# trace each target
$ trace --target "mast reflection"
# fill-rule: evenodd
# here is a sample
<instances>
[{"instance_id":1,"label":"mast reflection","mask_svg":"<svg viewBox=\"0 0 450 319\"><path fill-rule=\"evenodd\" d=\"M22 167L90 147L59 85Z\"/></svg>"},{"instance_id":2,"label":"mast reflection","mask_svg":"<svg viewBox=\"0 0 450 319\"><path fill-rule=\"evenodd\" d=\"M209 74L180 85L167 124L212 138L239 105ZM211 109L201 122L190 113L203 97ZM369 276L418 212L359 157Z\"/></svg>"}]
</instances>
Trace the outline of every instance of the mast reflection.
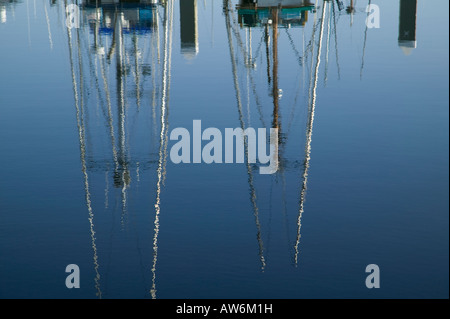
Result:
<instances>
[{"instance_id":1,"label":"mast reflection","mask_svg":"<svg viewBox=\"0 0 450 319\"><path fill-rule=\"evenodd\" d=\"M328 60L332 30L332 22L336 32L335 5L327 1L321 2L320 17L316 16L316 6L308 1L282 0L261 0L255 1L241 0L237 6L239 27L250 32L251 28L263 29L264 34L263 38L266 49L267 81L272 104L272 115L271 128L278 128L278 155L280 164L278 173L284 182L284 172L289 164L284 158L283 152L288 138L287 134L288 129L283 128L280 113L282 108L281 99L283 92L280 87L279 60L279 44L280 30L284 29L287 35L300 67L304 70L306 61L310 60L310 77L309 81L306 128L306 138L304 156L301 174L301 181L296 222L297 227L295 242L291 245L294 266L298 264L301 223L302 214L303 216L311 154L312 135L317 95L317 90L322 51L325 44L326 49L325 86L327 81L328 71ZM288 30L293 27L303 28L307 22L311 11L314 12L314 24L312 28L311 39L302 54L296 49L294 41ZM230 26L231 20L228 16L229 8L226 12L227 28L235 32L229 31L229 38L234 33L241 52L246 58L251 57L251 43L247 46L247 41L250 37L246 37L246 43L244 47L238 32ZM245 129L242 119L239 82L236 69L233 73L235 83L241 127ZM260 256L264 256L261 235L261 225L257 218L257 238L260 243ZM249 178L250 197L257 208L253 178ZM234 71L236 58L234 53L233 40L229 40L232 67ZM253 61L246 64L247 77L251 79L253 70ZM335 48L337 57L337 37L335 32ZM226 0L223 8L228 8L229 4ZM349 13L353 13L352 4ZM326 42L324 45L324 35L326 35ZM264 266L268 262L264 258ZM250 169L248 176L252 177Z\"/></svg>"},{"instance_id":2,"label":"mast reflection","mask_svg":"<svg viewBox=\"0 0 450 319\"><path fill-rule=\"evenodd\" d=\"M417 48L416 35L416 27L417 5L417 0L400 0L399 26L399 31L398 44L400 48L401 48L405 55L410 55L413 49Z\"/></svg>"}]
</instances>

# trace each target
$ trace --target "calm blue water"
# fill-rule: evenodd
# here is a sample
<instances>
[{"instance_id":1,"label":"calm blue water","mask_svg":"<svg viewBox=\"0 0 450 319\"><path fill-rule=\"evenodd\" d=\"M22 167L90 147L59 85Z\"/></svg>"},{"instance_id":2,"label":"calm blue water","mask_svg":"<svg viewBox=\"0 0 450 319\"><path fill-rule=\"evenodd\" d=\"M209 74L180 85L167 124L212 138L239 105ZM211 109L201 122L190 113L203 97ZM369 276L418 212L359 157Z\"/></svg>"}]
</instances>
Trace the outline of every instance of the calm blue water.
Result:
<instances>
[{"instance_id":1,"label":"calm blue water","mask_svg":"<svg viewBox=\"0 0 450 319\"><path fill-rule=\"evenodd\" d=\"M257 10L238 1L204 0L144 1L133 3L80 2L79 28L67 28L65 7L72 1L0 0L0 298L449 298L449 288L448 53L448 1L400 1L371 1L380 8L380 28L365 28L367 1L355 1L354 13L346 13L351 1L321 1L295 9L264 9L264 3L278 1L261 1ZM170 140L172 130L181 126L193 134L193 120L201 120L204 128L279 128L279 170L273 175L259 174L259 163L174 164L169 153L176 141ZM80 289L68 289L65 284L67 264L77 264L80 269ZM380 269L380 289L366 289L366 265L377 264Z\"/></svg>"}]
</instances>

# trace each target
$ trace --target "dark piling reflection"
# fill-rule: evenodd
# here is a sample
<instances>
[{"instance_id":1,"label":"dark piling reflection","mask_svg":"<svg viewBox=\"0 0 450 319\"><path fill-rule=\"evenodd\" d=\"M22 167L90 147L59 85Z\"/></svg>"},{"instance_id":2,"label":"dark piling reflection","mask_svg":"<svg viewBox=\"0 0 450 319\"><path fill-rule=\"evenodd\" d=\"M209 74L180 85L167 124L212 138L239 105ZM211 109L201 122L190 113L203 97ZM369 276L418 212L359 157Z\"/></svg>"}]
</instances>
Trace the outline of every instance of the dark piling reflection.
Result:
<instances>
[{"instance_id":1,"label":"dark piling reflection","mask_svg":"<svg viewBox=\"0 0 450 319\"><path fill-rule=\"evenodd\" d=\"M149 228L152 236L145 246L151 257L146 269L149 280L145 288L145 297L157 298L157 280L158 246L162 208L162 197L167 170L169 125L169 102L171 83L174 16L174 1L138 0L87 0L83 1L44 2L42 12L50 50L54 50L56 25L52 23L52 9L65 15L61 20L67 19L69 14L65 9L69 4L79 3L81 11L81 25L78 29L63 25L67 43L76 127L85 206L87 212L94 278L94 288L98 299L107 296L106 279L102 272L107 264L101 257L97 235L99 207L94 205L94 196L99 196L94 184L96 171L104 173L104 208L109 212L114 210L109 204L115 200L120 213L119 223L123 232L130 225L130 197L132 187L141 182L142 171L152 171L156 177L150 183L155 190L151 193L152 203L150 207L152 223ZM318 101L321 66L323 71L323 84L326 88L334 57L337 80L341 77L338 48L338 20L342 16L350 19L352 25L354 15L369 16L352 1L318 1L314 4L303 0L223 0L223 16L226 35L222 40L227 43L237 114L236 124L243 130L251 126L251 104L257 113L258 127L278 129L278 144L277 153L279 169L272 181L283 180L282 195L286 225L289 221L285 179L294 170L299 177L296 181L295 212L295 239L289 240L289 256L296 267L299 263L301 232L311 165L313 128ZM264 232L263 196L258 196L259 178L255 173L257 166L249 163L249 145L246 138L244 142L246 169L246 179L256 241L254 249L260 271L267 271L269 263L268 244ZM197 0L179 0L181 55L189 60L199 53L199 5ZM416 47L416 30L417 0L400 0L398 44L407 55ZM300 69L295 85L300 93L303 88L306 96L303 101L296 95L293 104L292 112L288 115L283 97L292 88L283 88L282 57L286 50L292 50L292 65ZM148 115L152 126L143 129L147 135L139 137L155 143L147 149L138 143L133 133L141 118ZM290 128L295 120L294 111L302 108L306 110L302 136L289 137ZM0 23L9 23L19 2L0 0ZM360 60L356 61L362 79L368 40L368 25L360 29L363 41ZM34 13L32 2L25 0L29 46L33 44L29 22ZM285 154L289 142L302 146L300 155L293 159ZM293 29L302 30L302 38L293 36ZM305 37L306 26L310 31L310 38ZM104 153L96 152L97 148L107 149ZM262 74L263 81L258 82L258 77ZM285 232L289 238L289 227ZM95 129L96 125L105 130Z\"/></svg>"},{"instance_id":2,"label":"dark piling reflection","mask_svg":"<svg viewBox=\"0 0 450 319\"><path fill-rule=\"evenodd\" d=\"M199 51L198 34L198 28L197 5L197 0L185 0L179 1L180 17L180 29L181 51L185 58L189 60L193 58L197 55Z\"/></svg>"}]
</instances>

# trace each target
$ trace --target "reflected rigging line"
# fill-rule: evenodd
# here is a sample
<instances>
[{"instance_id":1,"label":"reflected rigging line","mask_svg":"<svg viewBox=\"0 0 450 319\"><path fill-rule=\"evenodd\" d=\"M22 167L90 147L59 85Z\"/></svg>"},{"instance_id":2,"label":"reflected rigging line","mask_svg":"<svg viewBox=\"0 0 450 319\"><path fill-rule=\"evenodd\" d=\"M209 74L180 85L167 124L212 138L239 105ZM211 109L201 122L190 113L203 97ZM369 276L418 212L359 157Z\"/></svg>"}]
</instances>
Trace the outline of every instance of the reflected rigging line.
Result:
<instances>
[{"instance_id":1,"label":"reflected rigging line","mask_svg":"<svg viewBox=\"0 0 450 319\"><path fill-rule=\"evenodd\" d=\"M86 159L85 134L84 132L83 109L83 102L80 103L78 96L78 92L73 60L72 49L72 39L71 32L67 26L70 61L72 77L72 81L75 103L77 121L77 125L79 138L80 154L81 166L84 179L85 199L89 215L88 219L90 226L91 240L92 244L94 268L96 275L94 281L97 292L96 294L101 300L102 294L100 284L100 280L99 267L96 244L95 241L94 218L91 202L91 197L89 189L89 182L87 170ZM81 61L79 61L79 67L81 67ZM82 88L80 88L80 94L82 94ZM82 76L81 69L80 70L80 76ZM78 48L79 52L80 48Z\"/></svg>"},{"instance_id":2,"label":"reflected rigging line","mask_svg":"<svg viewBox=\"0 0 450 319\"><path fill-rule=\"evenodd\" d=\"M310 159L311 149L312 134L315 111L316 96L316 92L318 81L318 74L319 70L322 45L324 20L325 14L325 9L327 4L324 0L324 5L322 8L322 15L319 42L317 51L317 55L316 66L315 66L311 100L310 113L307 126L305 154L305 159L303 175L303 180L300 197L299 206L299 212L297 220L297 233L296 242L294 248L295 253L294 258L294 262L296 266L298 262L298 256L299 252L298 248L301 236L300 232L301 228L301 221L302 215L304 211L304 204L307 187L308 172Z\"/></svg>"},{"instance_id":3,"label":"reflected rigging line","mask_svg":"<svg viewBox=\"0 0 450 319\"><path fill-rule=\"evenodd\" d=\"M153 249L152 278L152 285L150 292L152 299L156 299L156 268L158 248L157 244L160 224L159 225L161 185L162 183L164 167L166 162L163 158L166 140L167 122L167 116L166 118L169 85L168 80L168 73L171 57L170 55L171 51L170 49L172 40L173 5L172 0L168 0L165 8L164 29L164 54L163 61L162 84L161 109L161 124L160 141L159 156L157 174L158 179L157 184L155 210L154 232L153 243ZM170 17L169 14L169 9L170 11Z\"/></svg>"},{"instance_id":4,"label":"reflected rigging line","mask_svg":"<svg viewBox=\"0 0 450 319\"><path fill-rule=\"evenodd\" d=\"M303 58L300 54L296 48L293 40L288 28L285 28L285 32L288 37L289 41L289 42L291 45L292 49L294 52L296 56L300 67L303 67Z\"/></svg>"},{"instance_id":5,"label":"reflected rigging line","mask_svg":"<svg viewBox=\"0 0 450 319\"><path fill-rule=\"evenodd\" d=\"M262 240L261 235L261 229L257 204L256 192L253 183L253 177L250 164L248 162L248 144L247 139L244 138L245 155L245 159L247 163L247 169L248 179L250 190L250 197L253 207L255 222L257 229L257 239L259 247L259 255L261 263L261 267L262 271L264 271L266 264L264 256L264 249ZM236 61L234 55L234 49L232 39L230 20L229 12L233 10L229 8L229 0L225 0L225 4L224 11L225 9L226 26L228 38L230 55L232 66L235 90L238 107L240 125L242 130L244 130L244 125L242 111L242 105L240 95L239 85L237 77L237 70Z\"/></svg>"},{"instance_id":6,"label":"reflected rigging line","mask_svg":"<svg viewBox=\"0 0 450 319\"><path fill-rule=\"evenodd\" d=\"M46 20L48 31L50 46L51 51L53 48L52 33L51 35L50 23L47 8L46 4L44 2L44 8Z\"/></svg>"},{"instance_id":7,"label":"reflected rigging line","mask_svg":"<svg viewBox=\"0 0 450 319\"><path fill-rule=\"evenodd\" d=\"M166 83L167 89L166 88L167 95L165 104L169 105L170 96L169 92L171 83L171 66L172 46L173 40L172 42L173 24L173 10L174 5L172 4L170 11L169 26L169 48L168 57L169 55L167 74L167 85ZM167 106L167 111L165 115L166 125L165 133L165 137L164 142L165 140L163 155L164 161L163 159L162 174L162 184L165 185L166 173L166 167L168 155L167 149L168 147L168 138L169 138L168 134L169 122L168 123L169 110Z\"/></svg>"},{"instance_id":8,"label":"reflected rigging line","mask_svg":"<svg viewBox=\"0 0 450 319\"><path fill-rule=\"evenodd\" d=\"M265 35L262 35L260 44L258 48L256 56L251 58L249 62L247 56L251 56L244 47L239 31L235 29L230 22L230 28L232 29L237 41L237 43L244 58L244 64L248 64L248 63L252 64L256 61L258 53L259 53L262 41ZM259 100L258 94L256 91L256 86L255 81L253 75L249 73L249 69L247 67L247 74L249 78L251 84L254 97L257 108L262 125L266 127L264 120L264 118L261 107L261 104ZM268 72L270 72L270 61L267 68ZM237 23L234 18L233 23ZM269 76L269 84L270 82L270 73Z\"/></svg>"},{"instance_id":9,"label":"reflected rigging line","mask_svg":"<svg viewBox=\"0 0 450 319\"><path fill-rule=\"evenodd\" d=\"M122 203L121 225L124 227L125 221L125 217L127 217L127 189L129 181L128 162L126 154L127 150L126 143L126 133L125 129L126 125L125 121L126 115L126 108L124 80L126 72L126 64L124 61L124 45L122 29L122 20L118 18L115 22L118 24L113 27L118 29L118 34L114 34L118 37L118 52L116 56L116 68L117 88L118 92L117 96L119 109L119 119L118 124L119 128L118 132L119 138L119 153L120 155L119 160L122 167L121 177L122 187L121 191ZM116 15L118 13L116 7Z\"/></svg>"}]
</instances>

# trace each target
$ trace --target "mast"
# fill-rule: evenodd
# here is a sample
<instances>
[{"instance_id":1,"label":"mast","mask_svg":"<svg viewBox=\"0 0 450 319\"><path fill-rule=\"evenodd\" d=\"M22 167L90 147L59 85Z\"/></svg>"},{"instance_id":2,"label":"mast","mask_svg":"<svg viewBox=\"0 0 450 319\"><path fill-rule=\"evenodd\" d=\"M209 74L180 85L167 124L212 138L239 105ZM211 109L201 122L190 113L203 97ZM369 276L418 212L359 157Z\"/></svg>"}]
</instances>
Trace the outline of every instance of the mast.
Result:
<instances>
[{"instance_id":1,"label":"mast","mask_svg":"<svg viewBox=\"0 0 450 319\"><path fill-rule=\"evenodd\" d=\"M88 219L90 227L91 241L93 252L93 256L94 270L96 275L94 279L96 292L97 291L96 295L101 299L102 293L100 286L100 279L99 266L96 243L94 224L94 215L91 203L91 197L89 185L89 179L87 170L86 159L85 130L83 116L83 101L82 97L83 91L80 87L81 103L80 102L75 73L72 50L72 40L71 31L67 25L67 31L69 51L69 58L71 67L72 79L72 85L74 96L79 141L80 153L81 169L83 174L85 195L85 200L88 212ZM78 39L78 47L79 59L80 57L80 44ZM78 64L81 67L81 59ZM80 76L82 76L81 69L80 70ZM65 2L65 3L67 7L67 2Z\"/></svg>"},{"instance_id":2,"label":"mast","mask_svg":"<svg viewBox=\"0 0 450 319\"><path fill-rule=\"evenodd\" d=\"M334 33L335 46L336 62L337 67L338 79L340 79L340 68L338 50L337 33L336 14L335 6L334 2L332 2L333 14Z\"/></svg>"},{"instance_id":3,"label":"mast","mask_svg":"<svg viewBox=\"0 0 450 319\"><path fill-rule=\"evenodd\" d=\"M298 262L298 256L299 252L298 248L301 236L300 232L301 228L301 221L302 215L304 211L304 204L307 187L308 172L309 168L309 164L311 157L311 148L313 125L315 112L316 96L316 92L318 80L318 76L319 70L322 45L323 34L323 30L325 14L325 9L327 5L327 1L324 1L324 5L322 9L321 25L320 29L319 42L317 50L316 64L314 69L314 73L313 80L311 78L312 86L311 97L309 109L309 116L307 125L306 138L305 157L303 174L302 175L303 181L301 189L299 205L299 211L297 221L297 231L296 242L294 248L295 253L294 258L294 262L296 266Z\"/></svg>"},{"instance_id":4,"label":"mast","mask_svg":"<svg viewBox=\"0 0 450 319\"><path fill-rule=\"evenodd\" d=\"M30 23L29 6L29 0L26 1L27 5L27 18L28 34L28 42L30 48L31 46L31 38Z\"/></svg>"},{"instance_id":5,"label":"mast","mask_svg":"<svg viewBox=\"0 0 450 319\"><path fill-rule=\"evenodd\" d=\"M267 72L268 83L270 86L271 81L270 68L270 41L269 26L267 23L265 26L265 37L264 37L266 48L266 54Z\"/></svg>"},{"instance_id":6,"label":"mast","mask_svg":"<svg viewBox=\"0 0 450 319\"><path fill-rule=\"evenodd\" d=\"M273 60L273 78L272 76L273 82L272 88L273 106L273 120L272 127L278 129L279 135L281 130L279 120L279 98L278 75L278 19L279 7L271 10L272 12L272 18L273 24L272 22L273 40L272 50Z\"/></svg>"},{"instance_id":7,"label":"mast","mask_svg":"<svg viewBox=\"0 0 450 319\"><path fill-rule=\"evenodd\" d=\"M48 14L47 7L46 3L44 1L44 8L46 20L48 32L50 47L51 51L53 48L53 44L51 31L50 27L50 23Z\"/></svg>"},{"instance_id":8,"label":"mast","mask_svg":"<svg viewBox=\"0 0 450 319\"><path fill-rule=\"evenodd\" d=\"M331 34L330 30L331 14L331 6L328 6L328 10L327 29L327 35L326 50L326 54L325 73L324 83L325 87L327 85L328 73L328 69L329 51L330 36Z\"/></svg>"},{"instance_id":9,"label":"mast","mask_svg":"<svg viewBox=\"0 0 450 319\"><path fill-rule=\"evenodd\" d=\"M122 227L124 226L127 207L127 190L130 180L130 175L128 171L128 164L126 154L126 134L125 130L126 114L125 105L124 78L125 74L124 65L124 59L123 55L124 47L122 29L122 22L120 17L119 19L115 19L114 34L118 48L118 53L116 56L116 72L118 112L118 123L119 127L118 131L119 145L119 163L121 167L120 176L116 176L116 186L121 186L122 208L121 221ZM117 17L118 13L116 8L115 16Z\"/></svg>"}]
</instances>

